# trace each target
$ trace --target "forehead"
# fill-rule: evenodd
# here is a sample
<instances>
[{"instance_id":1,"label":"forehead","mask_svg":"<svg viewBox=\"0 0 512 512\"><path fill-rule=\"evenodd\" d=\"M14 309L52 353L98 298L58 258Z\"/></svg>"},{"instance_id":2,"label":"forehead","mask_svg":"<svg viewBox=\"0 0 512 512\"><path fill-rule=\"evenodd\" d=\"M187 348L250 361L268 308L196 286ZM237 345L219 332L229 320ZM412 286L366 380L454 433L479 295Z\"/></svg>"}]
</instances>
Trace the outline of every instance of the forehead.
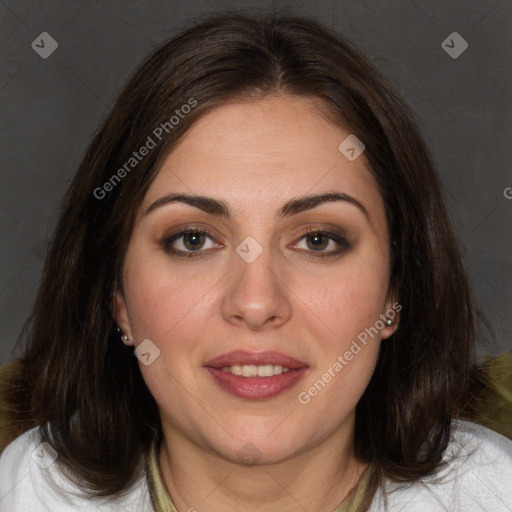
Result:
<instances>
[{"instance_id":1,"label":"forehead","mask_svg":"<svg viewBox=\"0 0 512 512\"><path fill-rule=\"evenodd\" d=\"M335 190L355 196L368 204L368 209L380 209L375 215L383 214L380 195L363 153L359 158L351 162L339 151L338 146L350 133L349 129L332 124L320 111L321 105L317 99L283 95L271 95L259 100L225 103L209 111L196 121L166 159L147 193L142 205L143 209L163 195L171 193L182 193L208 195L221 199L240 211L255 205L261 208L276 209L288 199L303 195Z\"/></svg>"}]
</instances>

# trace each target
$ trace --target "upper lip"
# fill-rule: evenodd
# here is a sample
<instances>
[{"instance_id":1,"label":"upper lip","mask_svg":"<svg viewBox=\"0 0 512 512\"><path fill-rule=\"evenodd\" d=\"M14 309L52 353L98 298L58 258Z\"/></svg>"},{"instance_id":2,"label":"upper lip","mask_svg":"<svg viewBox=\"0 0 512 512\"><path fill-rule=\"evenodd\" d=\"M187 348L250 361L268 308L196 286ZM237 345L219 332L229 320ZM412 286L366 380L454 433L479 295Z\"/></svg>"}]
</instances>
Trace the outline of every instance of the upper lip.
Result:
<instances>
[{"instance_id":1,"label":"upper lip","mask_svg":"<svg viewBox=\"0 0 512 512\"><path fill-rule=\"evenodd\" d=\"M237 350L217 356L204 363L205 367L221 368L226 366L241 365L265 365L269 364L280 365L292 369L296 369L309 366L307 364L287 355L275 351L251 352L241 350Z\"/></svg>"}]
</instances>

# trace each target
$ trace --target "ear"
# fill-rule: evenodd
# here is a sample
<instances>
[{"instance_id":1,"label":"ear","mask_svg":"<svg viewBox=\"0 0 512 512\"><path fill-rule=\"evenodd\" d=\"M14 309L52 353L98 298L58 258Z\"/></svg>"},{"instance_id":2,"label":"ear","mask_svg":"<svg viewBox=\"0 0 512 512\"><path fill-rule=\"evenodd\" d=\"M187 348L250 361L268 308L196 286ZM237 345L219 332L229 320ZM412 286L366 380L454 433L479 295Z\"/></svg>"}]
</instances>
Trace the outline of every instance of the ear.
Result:
<instances>
[{"instance_id":1,"label":"ear","mask_svg":"<svg viewBox=\"0 0 512 512\"><path fill-rule=\"evenodd\" d=\"M125 297L119 289L116 289L113 296L113 315L117 325L122 329L128 340L133 340L132 331L129 319L128 311ZM128 344L123 338L123 343Z\"/></svg>"},{"instance_id":2,"label":"ear","mask_svg":"<svg viewBox=\"0 0 512 512\"><path fill-rule=\"evenodd\" d=\"M402 310L402 306L398 300L396 292L390 291L387 298L385 308L383 315L386 319L390 319L394 322L389 326L385 325L381 331L381 338L386 339L393 335L399 327L401 317L400 312Z\"/></svg>"}]
</instances>

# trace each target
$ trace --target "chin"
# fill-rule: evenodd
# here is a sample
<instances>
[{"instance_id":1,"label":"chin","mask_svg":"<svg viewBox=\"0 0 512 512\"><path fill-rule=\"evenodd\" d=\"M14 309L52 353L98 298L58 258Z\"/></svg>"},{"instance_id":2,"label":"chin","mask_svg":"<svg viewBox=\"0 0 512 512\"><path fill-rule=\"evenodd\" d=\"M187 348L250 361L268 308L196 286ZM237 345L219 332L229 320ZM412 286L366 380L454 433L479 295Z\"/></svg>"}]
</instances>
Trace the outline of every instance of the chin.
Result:
<instances>
[{"instance_id":1,"label":"chin","mask_svg":"<svg viewBox=\"0 0 512 512\"><path fill-rule=\"evenodd\" d=\"M224 458L234 463L250 466L255 465L277 464L303 451L309 443L300 438L305 434L302 427L301 432L302 436L287 429L280 432L274 427L274 432L271 430L259 433L255 432L247 432L243 435L238 435L234 434L233 438L228 438L227 443L220 446L216 443L211 443L211 448Z\"/></svg>"}]
</instances>

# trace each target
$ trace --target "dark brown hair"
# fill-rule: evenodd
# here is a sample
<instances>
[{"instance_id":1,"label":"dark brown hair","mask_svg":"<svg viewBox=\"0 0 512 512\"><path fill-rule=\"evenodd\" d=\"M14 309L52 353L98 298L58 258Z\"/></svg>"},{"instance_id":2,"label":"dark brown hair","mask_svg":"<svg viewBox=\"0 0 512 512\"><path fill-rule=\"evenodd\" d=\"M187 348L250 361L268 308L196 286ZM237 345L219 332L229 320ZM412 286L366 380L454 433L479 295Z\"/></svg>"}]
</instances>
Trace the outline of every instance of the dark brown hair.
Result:
<instances>
[{"instance_id":1,"label":"dark brown hair","mask_svg":"<svg viewBox=\"0 0 512 512\"><path fill-rule=\"evenodd\" d=\"M34 309L24 332L24 352L19 369L9 379L10 440L34 425L40 425L43 438L59 452L59 463L65 464L84 489L99 495L114 495L126 489L139 474L141 460L155 437L161 435L157 405L143 382L136 357L120 342L112 312L112 296L118 283L122 291L121 270L136 212L163 159L201 114L228 101L243 101L275 93L313 97L322 100L326 115L339 125L347 128L366 144L365 154L384 200L391 239L392 268L390 285L402 307L399 330L382 345L374 376L357 406L354 450L358 458L371 463L381 476L410 481L435 471L450 436L450 418L462 416L472 380L481 378L473 367L474 309L467 277L455 241L435 168L409 109L378 73L347 41L313 20L294 17L255 17L233 14L209 18L183 32L157 50L133 76L91 144L68 191L46 261ZM104 185L162 123L168 123L177 108L197 102L139 163L100 198L93 192Z\"/></svg>"}]
</instances>

